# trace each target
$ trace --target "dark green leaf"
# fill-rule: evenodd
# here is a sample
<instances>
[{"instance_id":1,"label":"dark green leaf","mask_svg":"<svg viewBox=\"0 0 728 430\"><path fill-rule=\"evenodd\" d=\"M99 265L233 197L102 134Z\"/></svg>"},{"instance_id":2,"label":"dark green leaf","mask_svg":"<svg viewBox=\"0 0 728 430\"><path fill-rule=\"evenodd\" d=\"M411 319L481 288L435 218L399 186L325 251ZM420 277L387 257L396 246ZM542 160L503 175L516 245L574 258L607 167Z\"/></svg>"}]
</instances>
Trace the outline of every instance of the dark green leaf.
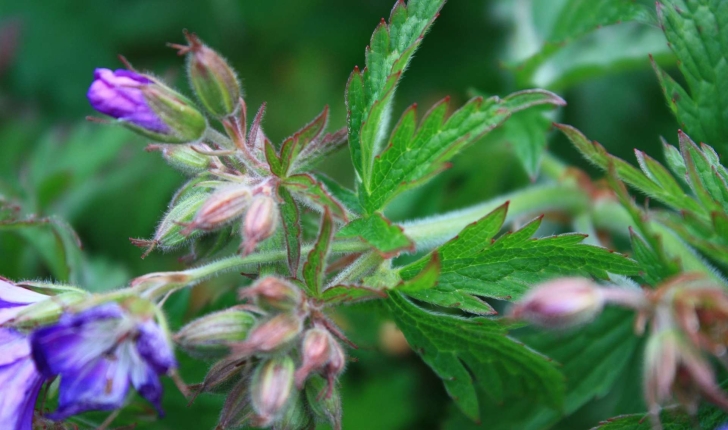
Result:
<instances>
[{"instance_id":1,"label":"dark green leaf","mask_svg":"<svg viewBox=\"0 0 728 430\"><path fill-rule=\"evenodd\" d=\"M326 127L328 116L328 106L326 106L322 112L316 118L293 135L285 140L282 145L280 150L281 170L287 174L289 174L292 167L296 162L300 153L305 150L307 146L318 139Z\"/></svg>"},{"instance_id":2,"label":"dark green leaf","mask_svg":"<svg viewBox=\"0 0 728 430\"><path fill-rule=\"evenodd\" d=\"M347 221L348 217L345 208L328 191L321 182L316 181L310 174L298 174L282 180L282 185L286 187L293 193L294 197L301 199L308 204L312 204L318 207L328 209L335 218L345 221Z\"/></svg>"},{"instance_id":3,"label":"dark green leaf","mask_svg":"<svg viewBox=\"0 0 728 430\"><path fill-rule=\"evenodd\" d=\"M297 276L301 252L302 230L299 208L288 190L284 187L279 187L278 194L282 201L282 205L279 205L282 222L285 232L286 247L288 255L288 264L290 276L295 277Z\"/></svg>"},{"instance_id":4,"label":"dark green leaf","mask_svg":"<svg viewBox=\"0 0 728 430\"><path fill-rule=\"evenodd\" d=\"M338 231L336 236L340 238L359 238L371 245L385 258L391 258L397 255L403 251L414 251L414 243L403 232L402 228L393 224L381 214L377 213L364 218L359 218L351 222Z\"/></svg>"},{"instance_id":5,"label":"dark green leaf","mask_svg":"<svg viewBox=\"0 0 728 430\"><path fill-rule=\"evenodd\" d=\"M332 216L329 210L325 209L321 222L318 238L313 248L309 253L306 262L303 267L303 277L306 285L310 293L316 297L320 295L322 291L327 257L330 249L330 245L333 238L333 221Z\"/></svg>"}]
</instances>

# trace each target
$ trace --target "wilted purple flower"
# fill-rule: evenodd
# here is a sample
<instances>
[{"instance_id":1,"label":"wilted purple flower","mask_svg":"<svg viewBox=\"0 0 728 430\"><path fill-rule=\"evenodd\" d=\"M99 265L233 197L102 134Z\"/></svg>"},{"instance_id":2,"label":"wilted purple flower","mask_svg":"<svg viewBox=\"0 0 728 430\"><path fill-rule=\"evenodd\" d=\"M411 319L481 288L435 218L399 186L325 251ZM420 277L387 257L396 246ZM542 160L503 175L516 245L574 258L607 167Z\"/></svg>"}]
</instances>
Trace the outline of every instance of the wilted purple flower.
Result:
<instances>
[{"instance_id":1,"label":"wilted purple flower","mask_svg":"<svg viewBox=\"0 0 728 430\"><path fill-rule=\"evenodd\" d=\"M34 408L38 394L45 378L38 372L32 359L30 343L27 337L14 329L0 327L0 387L2 387L2 395L0 395L0 428L10 430L31 430Z\"/></svg>"},{"instance_id":2,"label":"wilted purple flower","mask_svg":"<svg viewBox=\"0 0 728 430\"><path fill-rule=\"evenodd\" d=\"M33 359L45 377L61 376L58 411L48 416L53 419L60 419L89 410L111 410L121 407L131 385L162 414L160 403L163 390L158 376L168 372L177 365L164 331L151 319L145 320L126 313L118 303L107 303L76 314L65 314L57 324L39 329L32 336Z\"/></svg>"},{"instance_id":3,"label":"wilted purple flower","mask_svg":"<svg viewBox=\"0 0 728 430\"><path fill-rule=\"evenodd\" d=\"M88 99L94 109L102 113L151 131L163 134L169 131L168 126L159 118L146 101L142 87L151 84L151 80L132 71L121 69L114 70L99 68L94 71L94 80L87 94Z\"/></svg>"},{"instance_id":4,"label":"wilted purple flower","mask_svg":"<svg viewBox=\"0 0 728 430\"><path fill-rule=\"evenodd\" d=\"M48 296L20 287L3 278L0 278L0 325L13 318L26 306L46 299Z\"/></svg>"}]
</instances>

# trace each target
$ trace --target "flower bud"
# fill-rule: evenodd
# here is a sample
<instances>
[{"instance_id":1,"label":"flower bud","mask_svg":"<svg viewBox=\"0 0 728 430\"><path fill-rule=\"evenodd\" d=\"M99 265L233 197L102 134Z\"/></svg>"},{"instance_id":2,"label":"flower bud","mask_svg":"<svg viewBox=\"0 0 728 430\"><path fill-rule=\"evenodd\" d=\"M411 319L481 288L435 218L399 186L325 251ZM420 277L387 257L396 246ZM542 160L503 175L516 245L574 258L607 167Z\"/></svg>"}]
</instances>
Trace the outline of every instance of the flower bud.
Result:
<instances>
[{"instance_id":1,"label":"flower bud","mask_svg":"<svg viewBox=\"0 0 728 430\"><path fill-rule=\"evenodd\" d=\"M332 353L332 348L331 344L334 342L329 333L321 329L314 328L307 331L304 337L301 353L302 357L302 364L300 368L296 370L295 377L296 386L301 390L306 379L311 372L317 370L322 369L329 363Z\"/></svg>"},{"instance_id":2,"label":"flower bud","mask_svg":"<svg viewBox=\"0 0 728 430\"><path fill-rule=\"evenodd\" d=\"M131 282L131 287L135 289L140 294L144 293L145 295L152 291L156 290L162 287L174 286L179 287L186 285L191 280L191 276L183 273L175 272L154 272L135 278Z\"/></svg>"},{"instance_id":3,"label":"flower bud","mask_svg":"<svg viewBox=\"0 0 728 430\"><path fill-rule=\"evenodd\" d=\"M297 337L302 330L302 322L297 316L286 313L282 313L256 326L250 333L249 337L243 342L238 344L232 345L233 355L238 356L245 356L259 352L266 353L274 351L285 346Z\"/></svg>"},{"instance_id":4,"label":"flower bud","mask_svg":"<svg viewBox=\"0 0 728 430\"><path fill-rule=\"evenodd\" d=\"M168 210L157 227L153 239L149 240L139 239L131 239L132 244L141 247L147 247L147 250L142 257L146 257L154 248L158 247L164 250L170 250L178 247L191 240L196 235L183 234L188 224L192 222L195 216L206 201L210 195L203 192L197 191L188 194Z\"/></svg>"},{"instance_id":5,"label":"flower bud","mask_svg":"<svg viewBox=\"0 0 728 430\"><path fill-rule=\"evenodd\" d=\"M250 375L250 368L249 364L246 360L234 359L225 359L215 362L206 375L202 383L190 386L191 391L195 392L195 396L201 393L206 393L210 392L217 393L224 393L228 391L233 381L237 381L241 379L248 380Z\"/></svg>"},{"instance_id":6,"label":"flower bud","mask_svg":"<svg viewBox=\"0 0 728 430\"><path fill-rule=\"evenodd\" d=\"M261 196L254 199L245 217L243 228L244 241L242 247L242 252L243 256L250 254L254 250L258 243L272 236L276 229L278 218L278 208L276 203L271 197L265 196Z\"/></svg>"},{"instance_id":7,"label":"flower bud","mask_svg":"<svg viewBox=\"0 0 728 430\"><path fill-rule=\"evenodd\" d=\"M289 282L273 276L268 276L259 280L253 285L247 288L242 288L238 294L241 299L248 297L256 297L258 306L266 310L282 310L286 311L294 309L300 305L302 298L300 290L296 286Z\"/></svg>"},{"instance_id":8,"label":"flower bud","mask_svg":"<svg viewBox=\"0 0 728 430\"><path fill-rule=\"evenodd\" d=\"M251 195L250 189L246 185L237 184L223 186L219 188L213 193L209 195L192 220L181 233L186 236L196 229L205 230L213 230L221 227L240 216L248 205Z\"/></svg>"},{"instance_id":9,"label":"flower bud","mask_svg":"<svg viewBox=\"0 0 728 430\"><path fill-rule=\"evenodd\" d=\"M159 150L162 154L163 158L174 168L185 174L193 175L207 171L212 166L217 157L202 154L198 151L211 151L212 149L204 143L186 144L151 144L147 146L146 151Z\"/></svg>"},{"instance_id":10,"label":"flower bud","mask_svg":"<svg viewBox=\"0 0 728 430\"><path fill-rule=\"evenodd\" d=\"M189 44L189 46L171 45L179 50L179 55L188 54L188 71L190 83L198 97L207 110L218 117L227 116L235 111L241 92L240 84L234 71L222 56L202 43L200 39L194 34L185 32L185 36Z\"/></svg>"},{"instance_id":11,"label":"flower bud","mask_svg":"<svg viewBox=\"0 0 728 430\"><path fill-rule=\"evenodd\" d=\"M286 405L291 396L293 388L294 374L294 364L292 359L288 356L283 356L270 359L260 364L254 373L251 386L251 398L253 408L258 416L259 420L256 424L262 427L269 425L284 413Z\"/></svg>"},{"instance_id":12,"label":"flower bud","mask_svg":"<svg viewBox=\"0 0 728 430\"><path fill-rule=\"evenodd\" d=\"M215 430L239 429L245 426L248 422L253 413L250 398L250 379L248 374L237 382L230 391L227 396L221 412L219 423Z\"/></svg>"},{"instance_id":13,"label":"flower bud","mask_svg":"<svg viewBox=\"0 0 728 430\"><path fill-rule=\"evenodd\" d=\"M286 406L283 415L275 422L274 429L277 430L297 430L313 428L313 417L306 407L302 394L298 390L293 390L291 394L291 398Z\"/></svg>"},{"instance_id":14,"label":"flower bud","mask_svg":"<svg viewBox=\"0 0 728 430\"><path fill-rule=\"evenodd\" d=\"M14 318L9 322L13 327L27 328L31 328L51 323L57 320L67 307L80 303L90 295L86 292L80 290L78 291L70 291L51 296L47 299L27 306L15 314Z\"/></svg>"},{"instance_id":15,"label":"flower bud","mask_svg":"<svg viewBox=\"0 0 728 430\"><path fill-rule=\"evenodd\" d=\"M510 312L512 318L525 320L535 325L547 328L567 328L588 322L597 316L601 311L605 302L601 289L592 282L583 278L562 278L547 282L535 287L518 302L514 306Z\"/></svg>"},{"instance_id":16,"label":"flower bud","mask_svg":"<svg viewBox=\"0 0 728 430\"><path fill-rule=\"evenodd\" d=\"M328 421L332 426L334 430L341 430L341 418L342 412L341 399L337 386L327 387L327 382L322 378L318 376L312 376L306 384L305 393L310 407L316 418Z\"/></svg>"},{"instance_id":17,"label":"flower bud","mask_svg":"<svg viewBox=\"0 0 728 430\"><path fill-rule=\"evenodd\" d=\"M174 338L175 342L186 352L193 357L200 358L220 357L229 353L229 344L233 342L243 342L256 322L255 317L246 311L235 309L229 309L206 315L189 323L180 330Z\"/></svg>"},{"instance_id":18,"label":"flower bud","mask_svg":"<svg viewBox=\"0 0 728 430\"><path fill-rule=\"evenodd\" d=\"M133 71L121 69L115 71L99 68L94 72L94 80L89 89L87 96L92 107L101 113L114 117L130 129L157 141L173 143L191 142L201 138L208 125L204 117L194 106L192 102L151 76L139 74Z\"/></svg>"}]
</instances>

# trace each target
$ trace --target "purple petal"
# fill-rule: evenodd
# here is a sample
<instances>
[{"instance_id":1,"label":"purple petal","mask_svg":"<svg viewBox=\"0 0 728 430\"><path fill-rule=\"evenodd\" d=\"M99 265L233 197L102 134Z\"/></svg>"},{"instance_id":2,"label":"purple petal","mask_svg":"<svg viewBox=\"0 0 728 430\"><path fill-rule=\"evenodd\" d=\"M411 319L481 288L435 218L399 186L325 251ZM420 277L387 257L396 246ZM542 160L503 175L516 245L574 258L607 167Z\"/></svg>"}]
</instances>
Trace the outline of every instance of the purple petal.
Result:
<instances>
[{"instance_id":1,"label":"purple petal","mask_svg":"<svg viewBox=\"0 0 728 430\"><path fill-rule=\"evenodd\" d=\"M172 368L178 367L177 366L173 351L165 334L153 320L148 320L138 325L139 336L136 342L136 348L140 355L154 370L158 374L165 374Z\"/></svg>"},{"instance_id":2,"label":"purple petal","mask_svg":"<svg viewBox=\"0 0 728 430\"><path fill-rule=\"evenodd\" d=\"M129 374L130 370L129 361L116 354L108 354L99 357L95 360L76 372L68 372L61 375L59 403L58 410L47 416L54 420L61 420L76 414L91 410L113 410L122 406L129 390Z\"/></svg>"},{"instance_id":3,"label":"purple petal","mask_svg":"<svg viewBox=\"0 0 728 430\"><path fill-rule=\"evenodd\" d=\"M87 94L88 99L93 108L102 113L156 133L166 133L170 130L166 125L149 106L144 95L143 87L153 83L150 79L131 71L120 69L113 72L108 69L98 68L94 73L94 79Z\"/></svg>"},{"instance_id":4,"label":"purple petal","mask_svg":"<svg viewBox=\"0 0 728 430\"><path fill-rule=\"evenodd\" d=\"M90 362L113 348L123 333L123 327L119 326L124 315L122 310L117 303L108 303L77 314L63 316L56 325L42 328L34 332L31 338L33 357L40 371L48 377L68 372L74 372L84 367Z\"/></svg>"},{"instance_id":5,"label":"purple petal","mask_svg":"<svg viewBox=\"0 0 728 430\"><path fill-rule=\"evenodd\" d=\"M132 384L139 394L151 403L157 410L160 416L164 414L161 408L161 401L163 389L157 373L151 366L144 362L137 356L139 363L132 367L130 377Z\"/></svg>"},{"instance_id":6,"label":"purple petal","mask_svg":"<svg viewBox=\"0 0 728 430\"><path fill-rule=\"evenodd\" d=\"M0 278L0 324L1 324L13 318L22 310L24 306L44 300L49 297L21 287L20 287L4 280Z\"/></svg>"},{"instance_id":7,"label":"purple petal","mask_svg":"<svg viewBox=\"0 0 728 430\"><path fill-rule=\"evenodd\" d=\"M38 372L29 354L30 348L26 337L13 330L0 328L0 385L2 392L0 396L0 428L11 430L26 430L31 428L35 403L44 379ZM7 352L13 353L14 359L8 358ZM21 355L24 350L25 355ZM6 343L9 339L10 343Z\"/></svg>"}]
</instances>

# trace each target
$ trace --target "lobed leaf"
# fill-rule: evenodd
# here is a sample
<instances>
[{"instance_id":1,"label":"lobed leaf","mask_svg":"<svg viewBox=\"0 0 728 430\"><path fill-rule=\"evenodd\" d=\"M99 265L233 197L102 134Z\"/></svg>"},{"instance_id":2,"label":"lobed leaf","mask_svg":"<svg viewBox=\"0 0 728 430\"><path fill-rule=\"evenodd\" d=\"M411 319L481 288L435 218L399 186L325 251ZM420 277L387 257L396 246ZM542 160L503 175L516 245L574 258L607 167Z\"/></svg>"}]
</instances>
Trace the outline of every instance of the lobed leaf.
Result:
<instances>
[{"instance_id":1,"label":"lobed leaf","mask_svg":"<svg viewBox=\"0 0 728 430\"><path fill-rule=\"evenodd\" d=\"M326 208L322 217L318 238L308 256L306 262L303 267L303 276L305 284L310 294L317 298L321 294L323 287L323 282L325 273L326 259L330 251L330 247L333 237L333 220L331 212Z\"/></svg>"},{"instance_id":2,"label":"lobed leaf","mask_svg":"<svg viewBox=\"0 0 728 430\"><path fill-rule=\"evenodd\" d=\"M418 127L416 123L416 106L410 107L403 115L391 136L387 147L375 160L369 189L360 189L360 200L367 213L372 213L382 208L398 194L422 183L446 167L446 162L466 146L476 141L485 134L504 122L513 113L538 105L564 105L564 101L553 93L540 90L529 90L512 94L503 99L493 97L488 99L474 98L446 119L449 101L448 97L435 105L425 116Z\"/></svg>"},{"instance_id":3,"label":"lobed leaf","mask_svg":"<svg viewBox=\"0 0 728 430\"><path fill-rule=\"evenodd\" d=\"M354 69L347 84L346 99L348 113L347 123L352 160L360 181L368 187L373 158L380 150L381 141L387 126L393 93L403 70L407 67L412 56L446 0L411 0L405 5L404 0L398 0L392 11L388 24L383 20L373 33L365 58L366 66L362 72L358 67Z\"/></svg>"},{"instance_id":4,"label":"lobed leaf","mask_svg":"<svg viewBox=\"0 0 728 430\"><path fill-rule=\"evenodd\" d=\"M538 239L531 239L541 223L541 218L535 219L519 230L494 239L504 223L508 206L507 202L477 222L468 226L456 237L438 248L441 261L441 271L438 285L435 289L409 294L414 298L441 306L456 307L474 313L487 314L494 313L491 307L477 297L489 297L504 300L516 300L534 284L559 276L593 276L605 279L608 273L627 275L638 274L639 268L635 262L622 255L600 247L582 244L585 236L578 234L566 234ZM429 256L402 268L400 274L403 279L411 279L427 264Z\"/></svg>"},{"instance_id":5,"label":"lobed leaf","mask_svg":"<svg viewBox=\"0 0 728 430\"><path fill-rule=\"evenodd\" d=\"M284 187L278 188L278 194L282 201L282 205L279 205L282 223L284 228L289 272L292 277L296 277L297 275L300 262L302 235L302 228L300 216L300 211L290 192Z\"/></svg>"},{"instance_id":6,"label":"lobed leaf","mask_svg":"<svg viewBox=\"0 0 728 430\"><path fill-rule=\"evenodd\" d=\"M496 320L481 318L461 318L450 315L433 313L417 306L398 292L391 292L388 304L396 322L412 347L442 380L448 393L462 412L472 420L480 420L479 401L476 386L497 402L504 399L504 391L517 392L525 399L546 404L557 409L563 400L564 380L549 360L507 336L507 326Z\"/></svg>"},{"instance_id":7,"label":"lobed leaf","mask_svg":"<svg viewBox=\"0 0 728 430\"><path fill-rule=\"evenodd\" d=\"M296 197L307 203L326 209L336 218L343 221L348 221L348 216L346 210L342 204L328 192L324 185L309 174L297 174L284 179L281 184L289 190Z\"/></svg>"}]
</instances>

